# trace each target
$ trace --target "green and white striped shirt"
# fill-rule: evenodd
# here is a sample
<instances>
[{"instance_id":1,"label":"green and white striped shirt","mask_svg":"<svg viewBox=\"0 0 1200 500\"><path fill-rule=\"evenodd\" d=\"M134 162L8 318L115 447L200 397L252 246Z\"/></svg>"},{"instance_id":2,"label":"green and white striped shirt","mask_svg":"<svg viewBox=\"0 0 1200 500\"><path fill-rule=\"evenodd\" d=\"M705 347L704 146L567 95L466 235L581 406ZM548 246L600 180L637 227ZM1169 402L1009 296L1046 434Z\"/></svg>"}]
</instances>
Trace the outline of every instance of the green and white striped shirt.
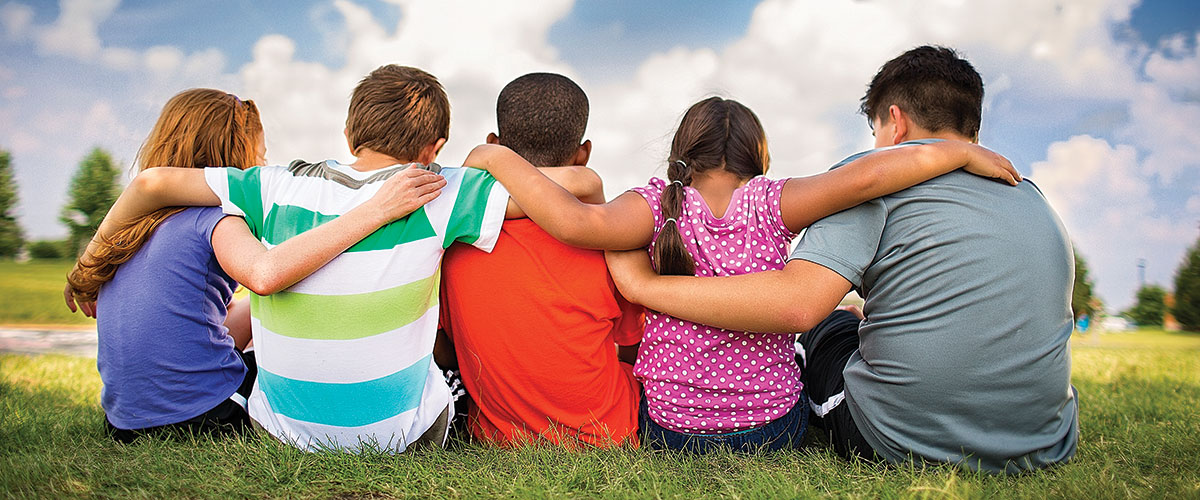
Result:
<instances>
[{"instance_id":1,"label":"green and white striped shirt","mask_svg":"<svg viewBox=\"0 0 1200 500\"><path fill-rule=\"evenodd\" d=\"M440 168L447 184L439 197L404 218L385 225L288 290L267 296L250 296L253 334L259 373L247 408L251 416L274 436L305 450L338 449L352 452L366 448L401 452L416 442L444 442L451 411L449 390L431 356L439 315L439 268L444 249L457 240L490 252L500 232L509 193L485 171L468 168ZM222 201L223 212L244 217L253 234L269 247L331 220L371 198L385 179L411 165L400 165L363 173L331 160L314 164L294 162L289 167L206 168L206 182Z\"/></svg>"}]
</instances>

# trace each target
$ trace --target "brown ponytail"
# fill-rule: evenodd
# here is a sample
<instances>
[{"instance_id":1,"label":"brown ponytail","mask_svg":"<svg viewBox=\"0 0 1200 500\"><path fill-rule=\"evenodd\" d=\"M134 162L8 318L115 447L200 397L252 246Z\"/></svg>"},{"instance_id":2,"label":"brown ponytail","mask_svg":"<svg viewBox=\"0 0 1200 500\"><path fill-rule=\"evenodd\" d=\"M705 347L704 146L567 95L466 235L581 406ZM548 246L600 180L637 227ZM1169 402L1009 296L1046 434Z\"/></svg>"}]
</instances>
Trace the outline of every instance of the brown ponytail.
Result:
<instances>
[{"instance_id":1,"label":"brown ponytail","mask_svg":"<svg viewBox=\"0 0 1200 500\"><path fill-rule=\"evenodd\" d=\"M687 249L678 228L678 220L681 216L685 197L684 187L690 185L695 173L721 168L745 179L764 174L770 165L764 129L756 115L748 108L736 101L711 96L691 106L684 115L673 139L667 172L670 183L663 191L660 201L663 216L668 219L654 243L653 261L659 275L695 275L695 263Z\"/></svg>"},{"instance_id":2,"label":"brown ponytail","mask_svg":"<svg viewBox=\"0 0 1200 500\"><path fill-rule=\"evenodd\" d=\"M211 166L231 166L244 169L253 165L258 158L257 146L263 131L258 111L253 101L243 101L231 94L211 89L190 89L177 94L166 103L158 120L138 154L139 170L163 166L201 168ZM101 237L79 258L67 278L78 302L95 301L101 286L111 280L119 266L130 259L164 220L185 208L169 206L136 220L124 223L108 238Z\"/></svg>"}]
</instances>

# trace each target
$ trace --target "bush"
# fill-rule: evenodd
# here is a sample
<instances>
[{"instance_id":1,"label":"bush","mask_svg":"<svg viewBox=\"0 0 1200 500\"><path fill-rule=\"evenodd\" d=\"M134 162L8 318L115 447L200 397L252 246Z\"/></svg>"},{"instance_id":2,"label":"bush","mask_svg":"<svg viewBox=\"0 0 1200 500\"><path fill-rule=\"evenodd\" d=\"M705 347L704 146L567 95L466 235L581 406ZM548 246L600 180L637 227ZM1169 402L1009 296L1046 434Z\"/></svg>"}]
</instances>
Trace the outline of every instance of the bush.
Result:
<instances>
[{"instance_id":1,"label":"bush","mask_svg":"<svg viewBox=\"0 0 1200 500\"><path fill-rule=\"evenodd\" d=\"M32 259L60 259L65 258L68 254L66 247L68 243L66 240L38 240L28 244L27 248Z\"/></svg>"},{"instance_id":2,"label":"bush","mask_svg":"<svg viewBox=\"0 0 1200 500\"><path fill-rule=\"evenodd\" d=\"M1128 313L1129 317L1140 326L1162 326L1167 309L1165 301L1166 291L1158 285L1146 285L1137 291L1137 303Z\"/></svg>"},{"instance_id":3,"label":"bush","mask_svg":"<svg viewBox=\"0 0 1200 500\"><path fill-rule=\"evenodd\" d=\"M1182 329L1187 331L1200 332L1200 237L1196 242L1187 252L1175 275L1175 301L1172 312Z\"/></svg>"}]
</instances>

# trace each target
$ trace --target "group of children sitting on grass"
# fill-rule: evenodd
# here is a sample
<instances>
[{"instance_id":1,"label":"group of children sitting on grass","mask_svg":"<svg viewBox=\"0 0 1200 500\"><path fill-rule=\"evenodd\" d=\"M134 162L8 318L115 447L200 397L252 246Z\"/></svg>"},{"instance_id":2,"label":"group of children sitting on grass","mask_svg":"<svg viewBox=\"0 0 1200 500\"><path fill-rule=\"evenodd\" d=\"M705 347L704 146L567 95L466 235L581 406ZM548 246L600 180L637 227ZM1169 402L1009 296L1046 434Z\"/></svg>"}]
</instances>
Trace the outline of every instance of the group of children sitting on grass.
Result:
<instances>
[{"instance_id":1,"label":"group of children sitting on grass","mask_svg":"<svg viewBox=\"0 0 1200 500\"><path fill-rule=\"evenodd\" d=\"M961 168L988 177L1018 179L1009 162L970 142L945 141L880 151L825 173L805 178L768 179L770 160L764 128L752 110L733 100L712 96L688 107L678 125L665 161L667 175L606 201L599 178L587 165L593 144L583 139L589 112L586 94L565 76L545 72L524 75L505 86L497 101L497 129L458 168L434 163L450 132L449 99L435 76L415 68L387 64L366 75L353 91L344 134L355 161L265 165L264 131L254 102L211 88L185 90L168 101L138 156L139 173L120 196L68 278L67 304L97 318L104 425L122 443L170 429L218 433L258 430L305 450L394 451L445 443L464 408L470 439L502 446L543 440L571 447L627 444L703 451L718 447L779 449L800 443L812 408L802 385L794 332L733 331L679 319L629 302L617 291L600 250L648 252L659 275L727 276L784 268L791 239L820 218ZM446 370L459 374L466 396L453 389ZM233 300L238 284L251 290L248 300Z\"/></svg>"}]
</instances>

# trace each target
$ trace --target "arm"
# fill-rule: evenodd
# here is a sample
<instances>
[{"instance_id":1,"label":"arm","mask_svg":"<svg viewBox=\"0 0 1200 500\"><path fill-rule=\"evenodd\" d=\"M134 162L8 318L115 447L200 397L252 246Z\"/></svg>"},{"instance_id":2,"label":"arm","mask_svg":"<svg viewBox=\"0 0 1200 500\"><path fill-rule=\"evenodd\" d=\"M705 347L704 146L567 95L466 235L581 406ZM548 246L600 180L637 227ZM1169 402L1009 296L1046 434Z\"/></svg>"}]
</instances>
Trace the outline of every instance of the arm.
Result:
<instances>
[{"instance_id":1,"label":"arm","mask_svg":"<svg viewBox=\"0 0 1200 500\"><path fill-rule=\"evenodd\" d=\"M581 201L590 204L601 204L605 203L602 180L592 169L582 166L567 166L565 167L557 167L537 168L540 172ZM517 203L510 198L505 215L506 219L526 218L527 216Z\"/></svg>"},{"instance_id":2,"label":"arm","mask_svg":"<svg viewBox=\"0 0 1200 500\"><path fill-rule=\"evenodd\" d=\"M975 144L953 140L947 140L929 144L892 148L867 154L844 166L818 175L789 179L783 189L781 207L784 224L793 232L797 232L820 219L872 199L899 191L965 166L968 172L1015 185L1021 180L1020 175L1006 158Z\"/></svg>"},{"instance_id":3,"label":"arm","mask_svg":"<svg viewBox=\"0 0 1200 500\"><path fill-rule=\"evenodd\" d=\"M761 332L793 333L811 329L833 311L852 286L849 282L833 271L808 261L792 260L781 270L722 277L661 276L652 272L647 252L634 250L626 252L605 252L609 268L617 287L628 300L682 319L727 329Z\"/></svg>"},{"instance_id":4,"label":"arm","mask_svg":"<svg viewBox=\"0 0 1200 500\"><path fill-rule=\"evenodd\" d=\"M569 245L586 248L623 250L644 247L649 243L653 233L653 213L644 200L635 193L625 193L608 203L597 205L585 204L539 171L517 154L502 146L485 144L476 147L464 161L465 165L486 169L507 188L512 198L531 219L555 238Z\"/></svg>"},{"instance_id":5,"label":"arm","mask_svg":"<svg viewBox=\"0 0 1200 500\"><path fill-rule=\"evenodd\" d=\"M269 295L285 289L316 271L338 255L386 223L405 216L438 196L446 181L437 175L421 169L406 169L387 180L371 199L337 218L291 238L268 250L250 231L240 217L225 217L217 225L212 234L213 248L219 263L230 276L258 295Z\"/></svg>"},{"instance_id":6,"label":"arm","mask_svg":"<svg viewBox=\"0 0 1200 500\"><path fill-rule=\"evenodd\" d=\"M252 334L249 298L234 299L227 307L227 313L224 324L228 329L228 334L234 339L236 348L243 352L252 340Z\"/></svg>"}]
</instances>

